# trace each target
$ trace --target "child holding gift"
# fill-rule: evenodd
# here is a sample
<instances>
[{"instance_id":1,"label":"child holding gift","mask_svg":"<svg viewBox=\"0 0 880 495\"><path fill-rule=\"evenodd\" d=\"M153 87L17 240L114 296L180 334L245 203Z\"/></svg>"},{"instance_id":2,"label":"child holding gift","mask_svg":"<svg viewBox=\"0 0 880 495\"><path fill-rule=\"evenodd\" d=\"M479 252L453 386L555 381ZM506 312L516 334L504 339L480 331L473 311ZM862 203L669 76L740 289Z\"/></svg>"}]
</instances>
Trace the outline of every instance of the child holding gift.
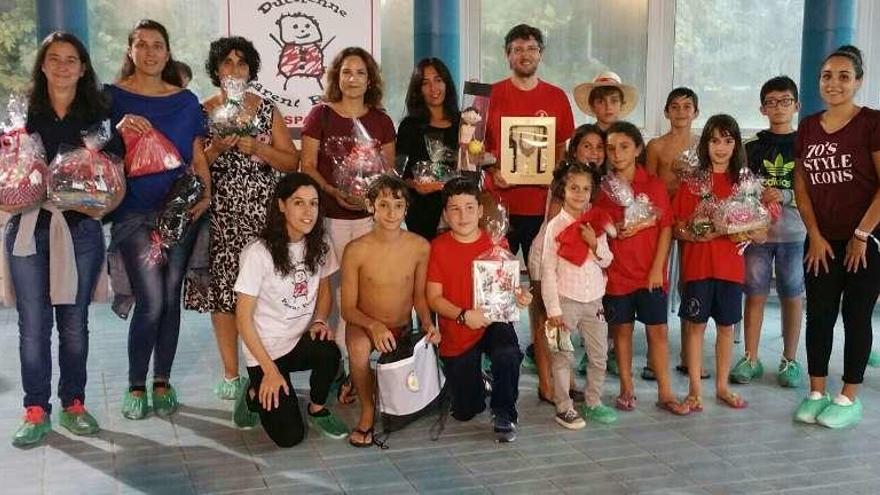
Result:
<instances>
[{"instance_id":1,"label":"child holding gift","mask_svg":"<svg viewBox=\"0 0 880 495\"><path fill-rule=\"evenodd\" d=\"M542 295L547 312L547 329L562 335L557 349L551 349L551 362L554 385L554 402L556 406L556 422L566 429L582 429L585 425L584 418L601 423L610 423L616 421L616 415L612 409L602 404L601 395L605 377L607 346L607 332L601 300L605 292L606 277L603 270L611 264L613 256L608 246L607 237L595 218L584 218L594 187L594 176L585 165L570 161L559 166L554 173L554 187L563 189L556 194L563 197L562 211L547 224L541 264ZM584 405L581 410L583 417L574 408L568 392L573 354L568 333L576 329L581 333L589 360ZM587 256L577 256L577 246L583 248Z\"/></svg>"},{"instance_id":2,"label":"child holding gift","mask_svg":"<svg viewBox=\"0 0 880 495\"><path fill-rule=\"evenodd\" d=\"M716 395L719 402L733 408L746 408L747 402L729 390L727 378L731 362L733 339L733 326L740 321L742 313L742 288L745 272L744 261L734 241L710 228L703 218L695 218L705 205L715 203L731 196L740 171L746 164L739 126L731 116L720 114L711 117L706 123L698 147L701 172L680 188L673 202L673 212L676 220L674 235L683 242L682 271L681 277L684 284L683 298L678 315L686 320L688 369L690 381L690 390L685 402L693 413L702 411L700 365L702 357L702 341L707 321L711 316L716 322ZM705 191L697 191L700 176L705 184Z\"/></svg>"}]
</instances>

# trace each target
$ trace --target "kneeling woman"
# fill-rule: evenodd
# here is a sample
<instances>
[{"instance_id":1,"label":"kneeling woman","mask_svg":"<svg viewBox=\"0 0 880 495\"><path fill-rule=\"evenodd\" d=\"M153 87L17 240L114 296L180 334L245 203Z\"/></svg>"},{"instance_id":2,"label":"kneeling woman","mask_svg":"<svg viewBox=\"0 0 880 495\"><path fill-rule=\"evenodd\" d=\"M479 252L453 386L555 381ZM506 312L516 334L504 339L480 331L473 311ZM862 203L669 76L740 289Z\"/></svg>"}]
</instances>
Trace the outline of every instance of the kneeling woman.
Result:
<instances>
[{"instance_id":1,"label":"kneeling woman","mask_svg":"<svg viewBox=\"0 0 880 495\"><path fill-rule=\"evenodd\" d=\"M338 371L340 352L334 341L334 334L326 322L333 301L329 278L339 266L324 229L324 220L318 194L318 184L306 174L293 173L280 180L268 209L266 224L261 234L242 251L238 276L234 289L237 294L236 319L244 350L250 382L236 402L235 419L238 424L250 411L257 412L268 436L280 447L291 447L301 442L304 436L304 424L290 377L290 372L311 370L310 385L309 422L325 435L334 438L345 438L349 429L324 407L332 381Z\"/></svg>"}]
</instances>

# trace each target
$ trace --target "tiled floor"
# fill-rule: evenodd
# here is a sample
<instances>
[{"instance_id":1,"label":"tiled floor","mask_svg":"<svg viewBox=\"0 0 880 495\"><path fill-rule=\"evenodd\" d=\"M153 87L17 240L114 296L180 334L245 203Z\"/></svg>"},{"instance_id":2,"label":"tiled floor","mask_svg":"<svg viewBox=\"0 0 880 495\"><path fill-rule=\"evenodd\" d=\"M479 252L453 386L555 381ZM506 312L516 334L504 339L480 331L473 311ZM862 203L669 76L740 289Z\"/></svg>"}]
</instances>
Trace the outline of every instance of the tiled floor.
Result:
<instances>
[{"instance_id":1,"label":"tiled floor","mask_svg":"<svg viewBox=\"0 0 880 495\"><path fill-rule=\"evenodd\" d=\"M230 426L231 403L215 399L210 390L220 371L208 317L186 312L173 380L182 396L183 408L170 422L154 417L138 422L127 421L118 413L126 380L126 324L112 315L107 305L93 305L87 403L105 429L95 438L77 439L58 427L44 446L17 451L7 441L22 414L15 311L0 309L0 346L8 357L0 363L0 432L7 437L0 444L0 494L111 493L402 493L425 492L466 493L663 493L667 494L778 493L880 494L880 453L875 448L880 440L880 370L869 370L862 396L868 414L857 428L840 432L793 424L789 415L804 392L777 388L773 372L780 347L778 308L769 309L761 353L768 372L759 383L737 388L752 404L746 411L729 410L709 401L703 414L678 419L655 409L653 384L637 379L637 393L642 400L637 411L623 414L614 426L591 425L577 433L563 430L552 421L553 409L537 402L534 375L523 375L520 385L521 431L517 443L502 445L494 443L486 414L464 424L450 420L439 442L429 441L430 420L421 421L392 436L389 450L350 448L345 441L331 441L311 433L305 444L289 450L276 449L259 429L243 432ZM832 360L832 382L839 387L842 341L839 337ZM608 379L604 400L610 401L618 391L615 379ZM637 368L644 363L644 336L637 337ZM679 394L687 390L685 378L676 375L674 384ZM336 409L352 425L355 408ZM677 329L671 330L673 354L678 353ZM706 363L711 363L712 345L706 344ZM296 376L297 388L306 386L305 376ZM711 398L713 386L709 381L705 395Z\"/></svg>"}]
</instances>

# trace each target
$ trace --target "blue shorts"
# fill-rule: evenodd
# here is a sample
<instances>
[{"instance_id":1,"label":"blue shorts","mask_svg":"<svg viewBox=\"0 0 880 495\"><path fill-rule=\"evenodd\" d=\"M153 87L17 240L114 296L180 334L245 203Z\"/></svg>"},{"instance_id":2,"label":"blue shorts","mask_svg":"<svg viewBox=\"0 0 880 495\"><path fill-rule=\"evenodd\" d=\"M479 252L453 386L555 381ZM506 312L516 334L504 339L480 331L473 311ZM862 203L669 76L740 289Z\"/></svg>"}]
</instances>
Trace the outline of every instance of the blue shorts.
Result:
<instances>
[{"instance_id":1,"label":"blue shorts","mask_svg":"<svg viewBox=\"0 0 880 495\"><path fill-rule=\"evenodd\" d=\"M707 279L687 282L684 287L682 302L679 309L679 316L692 323L706 323L710 317L720 326L727 326L737 324L742 318L742 285L734 282L715 279Z\"/></svg>"},{"instance_id":2,"label":"blue shorts","mask_svg":"<svg viewBox=\"0 0 880 495\"><path fill-rule=\"evenodd\" d=\"M755 244L749 246L745 252L745 286L744 291L747 296L769 295L771 276L775 273L777 293L780 298L787 298L798 297L804 293L804 270L803 266L804 248L804 242L794 242Z\"/></svg>"},{"instance_id":3,"label":"blue shorts","mask_svg":"<svg viewBox=\"0 0 880 495\"><path fill-rule=\"evenodd\" d=\"M617 325L631 323L637 320L646 325L662 325L667 323L667 293L661 289L650 290L646 289L640 289L628 294L619 296L607 295L603 297L603 304L605 316L608 325Z\"/></svg>"}]
</instances>

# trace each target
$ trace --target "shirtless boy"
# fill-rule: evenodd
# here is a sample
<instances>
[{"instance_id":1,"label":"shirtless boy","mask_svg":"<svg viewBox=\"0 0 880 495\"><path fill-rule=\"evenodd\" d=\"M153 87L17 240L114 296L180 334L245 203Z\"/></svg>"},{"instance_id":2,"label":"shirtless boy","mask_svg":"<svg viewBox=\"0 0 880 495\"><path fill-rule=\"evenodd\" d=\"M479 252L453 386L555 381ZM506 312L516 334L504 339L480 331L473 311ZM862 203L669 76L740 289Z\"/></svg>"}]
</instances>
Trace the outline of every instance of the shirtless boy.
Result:
<instances>
[{"instance_id":1,"label":"shirtless boy","mask_svg":"<svg viewBox=\"0 0 880 495\"><path fill-rule=\"evenodd\" d=\"M666 185L671 200L679 186L679 180L674 171L675 162L684 151L696 147L699 136L692 133L692 124L699 114L698 97L692 89L685 87L677 87L668 94L663 113L670 123L670 131L650 141L646 148L646 170L651 174L658 176ZM670 288L677 291L679 263L677 247L670 252L669 275ZM688 372L684 364L686 362L684 320L681 320L681 364L675 368L684 375ZM643 369L642 377L646 379L654 379L654 372L647 366ZM709 378L705 371L701 373L701 378Z\"/></svg>"},{"instance_id":2,"label":"shirtless boy","mask_svg":"<svg viewBox=\"0 0 880 495\"><path fill-rule=\"evenodd\" d=\"M342 261L341 306L342 317L347 322L346 339L353 381L361 399L360 421L349 436L349 442L355 447L370 447L373 443L374 401L372 374L369 367L369 356L374 349L383 353L395 350L402 334L410 328L412 311L414 307L426 333L433 344L439 342L440 334L433 325L425 294L426 276L430 245L424 238L401 228L409 202L407 186L402 180L389 176L381 176L368 191L368 210L373 216L374 224L371 232L346 245Z\"/></svg>"},{"instance_id":3,"label":"shirtless boy","mask_svg":"<svg viewBox=\"0 0 880 495\"><path fill-rule=\"evenodd\" d=\"M650 173L658 176L666 185L671 199L678 187L678 180L673 171L673 165L682 152L694 146L698 137L692 133L691 125L699 114L698 105L698 97L691 88L679 87L672 90L668 95L664 109L664 115L669 120L671 127L669 131L661 136L651 140L647 146L646 170Z\"/></svg>"}]
</instances>

